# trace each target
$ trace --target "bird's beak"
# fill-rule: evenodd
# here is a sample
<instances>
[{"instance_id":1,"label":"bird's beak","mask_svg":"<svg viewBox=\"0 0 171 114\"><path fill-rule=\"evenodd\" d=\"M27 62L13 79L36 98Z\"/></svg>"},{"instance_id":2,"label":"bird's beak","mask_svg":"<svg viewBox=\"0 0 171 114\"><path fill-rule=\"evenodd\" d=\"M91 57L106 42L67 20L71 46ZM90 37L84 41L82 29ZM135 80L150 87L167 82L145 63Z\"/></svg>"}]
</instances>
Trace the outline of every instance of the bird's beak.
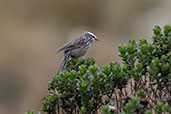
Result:
<instances>
[{"instance_id":1,"label":"bird's beak","mask_svg":"<svg viewBox=\"0 0 171 114\"><path fill-rule=\"evenodd\" d=\"M96 41L99 41L99 39L95 38Z\"/></svg>"}]
</instances>

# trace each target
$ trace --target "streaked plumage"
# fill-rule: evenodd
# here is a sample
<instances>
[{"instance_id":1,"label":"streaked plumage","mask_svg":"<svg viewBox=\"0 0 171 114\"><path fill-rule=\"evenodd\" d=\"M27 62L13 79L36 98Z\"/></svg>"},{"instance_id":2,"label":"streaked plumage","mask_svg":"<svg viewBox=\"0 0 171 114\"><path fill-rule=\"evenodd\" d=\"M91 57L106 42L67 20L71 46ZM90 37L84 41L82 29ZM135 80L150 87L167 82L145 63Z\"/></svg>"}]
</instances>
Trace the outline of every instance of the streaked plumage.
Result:
<instances>
[{"instance_id":1,"label":"streaked plumage","mask_svg":"<svg viewBox=\"0 0 171 114\"><path fill-rule=\"evenodd\" d=\"M98 40L96 36L92 33L90 32L84 32L81 37L71 41L65 44L56 51L59 52L64 51L64 59L61 65L61 66L58 71L59 72L63 71L65 68L65 66L67 62L69 59L70 58L79 58L83 56L87 53L88 48L90 47L93 42L93 41Z\"/></svg>"}]
</instances>

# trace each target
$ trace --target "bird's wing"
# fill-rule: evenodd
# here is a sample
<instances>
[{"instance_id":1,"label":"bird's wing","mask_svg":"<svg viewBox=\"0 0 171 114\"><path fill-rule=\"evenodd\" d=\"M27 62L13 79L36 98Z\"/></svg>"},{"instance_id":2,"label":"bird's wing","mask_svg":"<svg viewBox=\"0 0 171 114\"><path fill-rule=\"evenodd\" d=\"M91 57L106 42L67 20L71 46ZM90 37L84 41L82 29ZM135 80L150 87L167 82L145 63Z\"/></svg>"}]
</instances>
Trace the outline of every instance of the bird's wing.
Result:
<instances>
[{"instance_id":1,"label":"bird's wing","mask_svg":"<svg viewBox=\"0 0 171 114\"><path fill-rule=\"evenodd\" d=\"M65 44L61 47L58 49L57 48L57 52L64 51L68 51L79 48L82 46L83 46L87 43L85 41L77 39L74 40L69 42Z\"/></svg>"}]
</instances>

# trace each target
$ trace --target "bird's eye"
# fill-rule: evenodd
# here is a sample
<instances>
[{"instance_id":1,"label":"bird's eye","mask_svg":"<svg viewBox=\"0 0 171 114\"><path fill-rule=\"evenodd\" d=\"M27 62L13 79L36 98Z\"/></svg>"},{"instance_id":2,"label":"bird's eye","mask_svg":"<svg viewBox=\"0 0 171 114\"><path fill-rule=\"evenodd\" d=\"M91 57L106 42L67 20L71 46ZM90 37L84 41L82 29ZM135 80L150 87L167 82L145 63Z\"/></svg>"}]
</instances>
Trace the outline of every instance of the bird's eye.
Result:
<instances>
[{"instance_id":1,"label":"bird's eye","mask_svg":"<svg viewBox=\"0 0 171 114\"><path fill-rule=\"evenodd\" d=\"M96 37L94 35L90 35L95 39Z\"/></svg>"}]
</instances>

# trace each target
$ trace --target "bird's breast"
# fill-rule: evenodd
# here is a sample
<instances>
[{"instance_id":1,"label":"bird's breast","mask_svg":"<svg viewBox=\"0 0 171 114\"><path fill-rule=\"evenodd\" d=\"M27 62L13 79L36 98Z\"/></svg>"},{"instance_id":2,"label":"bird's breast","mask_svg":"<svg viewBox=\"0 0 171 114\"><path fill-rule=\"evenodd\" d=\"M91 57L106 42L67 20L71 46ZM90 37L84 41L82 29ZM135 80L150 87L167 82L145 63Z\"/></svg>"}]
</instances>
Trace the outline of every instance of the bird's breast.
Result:
<instances>
[{"instance_id":1,"label":"bird's breast","mask_svg":"<svg viewBox=\"0 0 171 114\"><path fill-rule=\"evenodd\" d=\"M70 53L71 57L76 58L78 58L84 56L86 53L88 48L82 47L83 48L74 49L70 51Z\"/></svg>"}]
</instances>

